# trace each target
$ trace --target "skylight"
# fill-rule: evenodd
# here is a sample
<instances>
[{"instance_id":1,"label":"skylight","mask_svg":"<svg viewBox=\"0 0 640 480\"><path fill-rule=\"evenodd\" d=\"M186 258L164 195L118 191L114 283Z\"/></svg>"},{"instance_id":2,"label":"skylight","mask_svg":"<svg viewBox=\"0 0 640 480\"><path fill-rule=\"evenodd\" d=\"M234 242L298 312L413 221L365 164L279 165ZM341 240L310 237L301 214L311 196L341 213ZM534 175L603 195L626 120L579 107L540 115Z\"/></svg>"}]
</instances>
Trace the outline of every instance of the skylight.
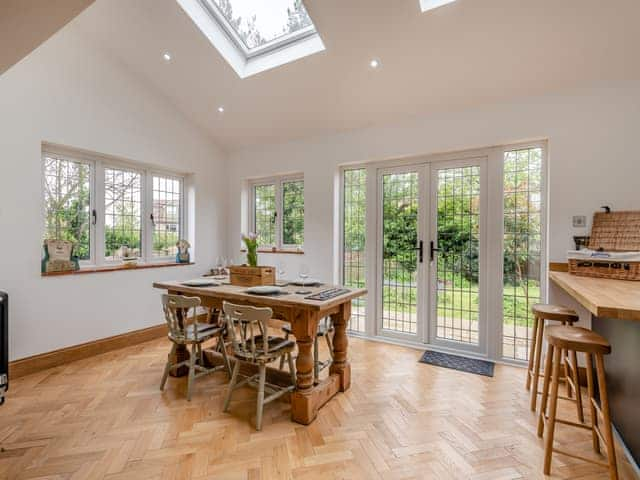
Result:
<instances>
[{"instance_id":1,"label":"skylight","mask_svg":"<svg viewBox=\"0 0 640 480\"><path fill-rule=\"evenodd\" d=\"M448 4L452 3L457 0L420 0L421 8L422 8L422 12L426 12L426 11L435 9Z\"/></svg>"},{"instance_id":2,"label":"skylight","mask_svg":"<svg viewBox=\"0 0 640 480\"><path fill-rule=\"evenodd\" d=\"M242 41L245 47L250 50L275 42L284 37L304 31L306 33L315 33L315 28L301 0L272 0L268 2L252 0L211 0L236 34Z\"/></svg>"},{"instance_id":3,"label":"skylight","mask_svg":"<svg viewBox=\"0 0 640 480\"><path fill-rule=\"evenodd\" d=\"M298 59L324 50L324 46L312 21L301 0L176 0L211 42L242 78Z\"/></svg>"}]
</instances>

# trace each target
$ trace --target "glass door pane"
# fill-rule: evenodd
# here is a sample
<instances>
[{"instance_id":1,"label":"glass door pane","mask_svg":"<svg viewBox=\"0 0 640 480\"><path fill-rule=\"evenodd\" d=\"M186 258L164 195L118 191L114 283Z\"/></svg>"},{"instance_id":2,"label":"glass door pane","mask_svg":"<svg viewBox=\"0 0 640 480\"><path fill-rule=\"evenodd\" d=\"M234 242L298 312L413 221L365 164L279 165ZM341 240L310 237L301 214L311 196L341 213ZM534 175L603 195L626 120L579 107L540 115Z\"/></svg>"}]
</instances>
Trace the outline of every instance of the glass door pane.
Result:
<instances>
[{"instance_id":1,"label":"glass door pane","mask_svg":"<svg viewBox=\"0 0 640 480\"><path fill-rule=\"evenodd\" d=\"M468 163L454 162L446 164L436 164L436 168L432 171L432 241L433 249L431 253L432 293L431 342L436 343L448 343L452 348L477 350L481 349L481 315L480 265L481 249L481 198L482 170L481 163Z\"/></svg>"},{"instance_id":2,"label":"glass door pane","mask_svg":"<svg viewBox=\"0 0 640 480\"><path fill-rule=\"evenodd\" d=\"M504 252L503 321L503 334L502 357L514 360L528 360L531 339L532 321L531 306L541 300L542 217L542 170L543 150L539 146L504 152Z\"/></svg>"},{"instance_id":3,"label":"glass door pane","mask_svg":"<svg viewBox=\"0 0 640 480\"><path fill-rule=\"evenodd\" d=\"M382 287L381 310L382 330L386 333L416 336L420 330L419 313L420 256L418 250L421 226L420 215L421 180L420 168L386 169L381 171L379 185L380 192L381 254L381 275Z\"/></svg>"}]
</instances>

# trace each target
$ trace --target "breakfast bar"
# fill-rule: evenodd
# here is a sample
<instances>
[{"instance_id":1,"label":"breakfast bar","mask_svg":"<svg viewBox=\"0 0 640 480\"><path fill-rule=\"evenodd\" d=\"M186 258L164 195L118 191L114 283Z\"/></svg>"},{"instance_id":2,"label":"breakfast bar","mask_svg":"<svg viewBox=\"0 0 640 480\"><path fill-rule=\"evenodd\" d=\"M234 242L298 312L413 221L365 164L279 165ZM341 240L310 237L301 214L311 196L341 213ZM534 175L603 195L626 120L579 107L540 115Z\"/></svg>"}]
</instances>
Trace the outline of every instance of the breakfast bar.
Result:
<instances>
[{"instance_id":1,"label":"breakfast bar","mask_svg":"<svg viewBox=\"0 0 640 480\"><path fill-rule=\"evenodd\" d=\"M636 462L640 461L640 416L637 411L640 400L640 319L640 282L576 276L566 272L553 271L548 274L551 282L566 292L589 311L592 315L592 330L605 337L611 343L612 353L605 358L607 374L607 386L613 423Z\"/></svg>"}]
</instances>

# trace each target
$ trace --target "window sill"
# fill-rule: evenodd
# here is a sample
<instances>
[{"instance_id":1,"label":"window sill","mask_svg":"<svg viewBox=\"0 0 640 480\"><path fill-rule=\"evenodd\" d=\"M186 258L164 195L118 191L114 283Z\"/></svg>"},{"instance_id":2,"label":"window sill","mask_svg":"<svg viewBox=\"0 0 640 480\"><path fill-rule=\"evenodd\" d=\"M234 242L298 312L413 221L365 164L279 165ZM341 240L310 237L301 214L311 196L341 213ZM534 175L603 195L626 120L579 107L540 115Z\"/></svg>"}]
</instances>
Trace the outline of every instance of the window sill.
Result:
<instances>
[{"instance_id":1,"label":"window sill","mask_svg":"<svg viewBox=\"0 0 640 480\"><path fill-rule=\"evenodd\" d=\"M196 263L186 263L164 262L162 263L151 263L139 264L135 266L113 265L109 265L97 267L88 267L78 270L62 272L57 272L41 273L42 277L56 276L75 275L110 272L117 271L125 271L146 269L185 266L193 265Z\"/></svg>"},{"instance_id":2,"label":"window sill","mask_svg":"<svg viewBox=\"0 0 640 480\"><path fill-rule=\"evenodd\" d=\"M279 249L275 248L269 249L262 248L257 250L257 253L274 254L296 254L300 255L304 254L304 250L290 249ZM243 250L242 248L241 253L245 253L247 252L244 248Z\"/></svg>"}]
</instances>

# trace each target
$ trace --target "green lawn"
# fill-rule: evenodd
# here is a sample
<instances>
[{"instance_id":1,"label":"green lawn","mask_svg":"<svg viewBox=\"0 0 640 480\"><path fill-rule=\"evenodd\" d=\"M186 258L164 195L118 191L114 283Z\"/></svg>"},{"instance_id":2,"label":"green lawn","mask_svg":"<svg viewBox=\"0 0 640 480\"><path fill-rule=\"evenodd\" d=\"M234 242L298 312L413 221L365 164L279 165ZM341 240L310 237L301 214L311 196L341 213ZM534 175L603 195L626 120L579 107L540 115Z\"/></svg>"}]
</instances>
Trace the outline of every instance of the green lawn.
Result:
<instances>
[{"instance_id":1,"label":"green lawn","mask_svg":"<svg viewBox=\"0 0 640 480\"><path fill-rule=\"evenodd\" d=\"M438 296L438 316L455 317L468 320L477 320L477 312L479 303L478 292L478 285L458 280L457 284L446 282L440 282L440 290ZM537 282L529 281L529 285L520 285L516 287L509 285L504 285L503 305L504 324L524 326L531 323L530 305L540 299L540 290ZM407 283L386 280L383 289L383 306L385 310L407 313L415 313L417 301L416 296L416 288Z\"/></svg>"}]
</instances>

